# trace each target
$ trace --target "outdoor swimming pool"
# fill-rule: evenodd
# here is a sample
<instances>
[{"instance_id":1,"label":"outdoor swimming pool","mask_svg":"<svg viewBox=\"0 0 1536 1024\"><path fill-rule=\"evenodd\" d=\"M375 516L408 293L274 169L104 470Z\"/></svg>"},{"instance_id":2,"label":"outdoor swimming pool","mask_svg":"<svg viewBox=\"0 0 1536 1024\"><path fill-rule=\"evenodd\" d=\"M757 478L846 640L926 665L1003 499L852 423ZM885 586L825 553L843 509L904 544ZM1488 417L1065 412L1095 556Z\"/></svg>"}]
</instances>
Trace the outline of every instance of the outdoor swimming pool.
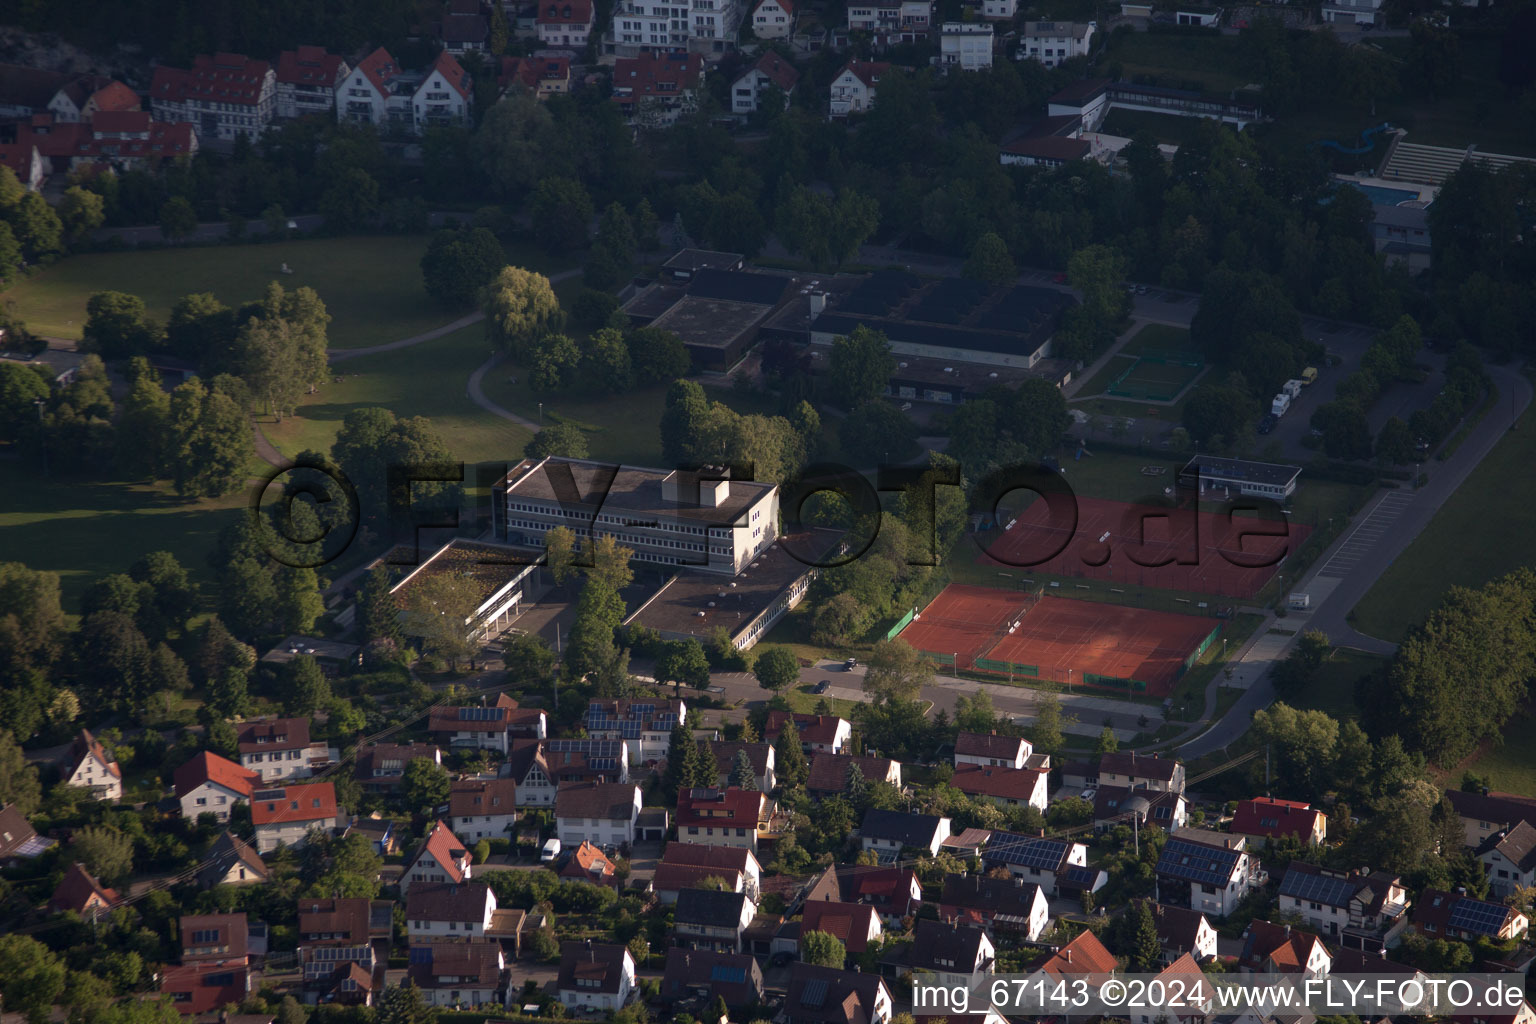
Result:
<instances>
[{"instance_id":1,"label":"outdoor swimming pool","mask_svg":"<svg viewBox=\"0 0 1536 1024\"><path fill-rule=\"evenodd\" d=\"M1346 183L1365 193L1374 205L1395 206L1419 200L1419 194L1418 190L1399 189L1362 183L1346 179Z\"/></svg>"}]
</instances>

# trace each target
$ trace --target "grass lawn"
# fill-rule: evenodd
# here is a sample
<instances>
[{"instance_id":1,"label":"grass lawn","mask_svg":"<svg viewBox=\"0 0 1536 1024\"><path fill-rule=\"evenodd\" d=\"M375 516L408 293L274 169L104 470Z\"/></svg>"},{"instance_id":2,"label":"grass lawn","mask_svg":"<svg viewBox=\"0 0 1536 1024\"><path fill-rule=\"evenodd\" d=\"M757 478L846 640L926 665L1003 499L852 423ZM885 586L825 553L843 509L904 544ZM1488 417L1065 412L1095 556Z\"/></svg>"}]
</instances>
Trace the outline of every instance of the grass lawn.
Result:
<instances>
[{"instance_id":1,"label":"grass lawn","mask_svg":"<svg viewBox=\"0 0 1536 1024\"><path fill-rule=\"evenodd\" d=\"M1490 788L1536 797L1536 715L1528 707L1525 712L1512 719L1503 732L1502 743L1494 746L1459 769L1455 777L1444 780L1446 785L1456 786L1460 784L1460 770L1470 771L1488 777Z\"/></svg>"},{"instance_id":2,"label":"grass lawn","mask_svg":"<svg viewBox=\"0 0 1536 1024\"><path fill-rule=\"evenodd\" d=\"M183 501L165 483L158 486L57 477L43 478L14 461L0 462L0 492L7 496L0 514L0 561L24 561L30 568L59 572L66 609L75 609L83 590L99 576L128 570L134 561L153 550L171 550L199 583L213 582L205 558L220 530L240 516L248 498L244 490L220 499Z\"/></svg>"},{"instance_id":3,"label":"grass lawn","mask_svg":"<svg viewBox=\"0 0 1536 1024\"><path fill-rule=\"evenodd\" d=\"M277 423L265 416L261 427L270 441L289 457L305 449L328 451L348 411L368 405L390 408L398 417L427 416L447 443L454 459L469 462L519 459L532 432L480 409L467 397L466 384L471 372L490 355L481 325L475 324L427 343L337 364L343 383L327 385L300 406L299 415Z\"/></svg>"},{"instance_id":4,"label":"grass lawn","mask_svg":"<svg viewBox=\"0 0 1536 1024\"><path fill-rule=\"evenodd\" d=\"M1439 604L1445 592L1453 585L1476 587L1519 566L1536 564L1536 532L1530 529L1530 509L1536 506L1536 479L1527 471L1536 455L1536 430L1529 428L1507 433L1435 515L1426 528L1392 564L1350 614L1353 625L1366 634L1398 643Z\"/></svg>"},{"instance_id":5,"label":"grass lawn","mask_svg":"<svg viewBox=\"0 0 1536 1024\"><path fill-rule=\"evenodd\" d=\"M373 236L306 240L267 244L197 247L85 254L68 258L17 285L3 295L32 331L49 336L78 339L84 326L86 302L94 292L114 290L141 296L152 315L164 321L177 300L188 293L212 292L229 305L259 298L270 281L279 281L286 289L309 285L317 291L334 319L328 331L334 348L360 347L398 340L449 322L459 314L432 303L423 288L419 263L426 244L426 236ZM289 276L279 273L284 262L295 272Z\"/></svg>"},{"instance_id":6,"label":"grass lawn","mask_svg":"<svg viewBox=\"0 0 1536 1024\"><path fill-rule=\"evenodd\" d=\"M1307 686L1300 691L1283 694L1278 698L1294 707L1323 711L1341 722L1358 718L1358 708L1354 700L1354 684L1362 677L1370 674L1388 663L1389 658L1354 650L1334 649Z\"/></svg>"},{"instance_id":7,"label":"grass lawn","mask_svg":"<svg viewBox=\"0 0 1536 1024\"><path fill-rule=\"evenodd\" d=\"M1134 357L1117 353L1108 359L1100 369L1082 385L1076 394L1084 396L1099 396L1122 374L1133 366L1136 361Z\"/></svg>"}]
</instances>

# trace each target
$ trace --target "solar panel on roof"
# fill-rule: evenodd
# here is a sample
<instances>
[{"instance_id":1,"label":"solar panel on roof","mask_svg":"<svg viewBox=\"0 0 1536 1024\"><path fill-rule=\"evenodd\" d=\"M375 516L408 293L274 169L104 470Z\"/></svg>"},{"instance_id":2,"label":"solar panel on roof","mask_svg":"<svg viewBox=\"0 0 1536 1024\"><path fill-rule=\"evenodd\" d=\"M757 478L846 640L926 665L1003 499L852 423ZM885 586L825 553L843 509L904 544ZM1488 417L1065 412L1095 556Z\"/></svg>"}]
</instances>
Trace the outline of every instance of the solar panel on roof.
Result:
<instances>
[{"instance_id":1,"label":"solar panel on roof","mask_svg":"<svg viewBox=\"0 0 1536 1024\"><path fill-rule=\"evenodd\" d=\"M430 946L419 946L410 948L408 960L409 964L431 964L432 960L432 950Z\"/></svg>"},{"instance_id":2,"label":"solar panel on roof","mask_svg":"<svg viewBox=\"0 0 1536 1024\"><path fill-rule=\"evenodd\" d=\"M1067 869L1066 876L1068 881L1083 884L1091 884L1097 877L1098 869L1078 866L1072 866Z\"/></svg>"},{"instance_id":3,"label":"solar panel on roof","mask_svg":"<svg viewBox=\"0 0 1536 1024\"><path fill-rule=\"evenodd\" d=\"M1449 927L1481 934L1496 934L1507 917L1507 909L1502 906L1468 898L1461 898L1453 906L1448 923Z\"/></svg>"},{"instance_id":4,"label":"solar panel on roof","mask_svg":"<svg viewBox=\"0 0 1536 1024\"><path fill-rule=\"evenodd\" d=\"M711 971L711 981L738 984L746 981L746 971L744 967L724 965L715 965Z\"/></svg>"},{"instance_id":5,"label":"solar panel on roof","mask_svg":"<svg viewBox=\"0 0 1536 1024\"><path fill-rule=\"evenodd\" d=\"M1281 881L1280 894L1308 901L1323 903L1333 906L1345 906L1359 886L1344 879L1313 874L1290 869Z\"/></svg>"},{"instance_id":6,"label":"solar panel on roof","mask_svg":"<svg viewBox=\"0 0 1536 1024\"><path fill-rule=\"evenodd\" d=\"M1178 878L1208 885L1225 885L1232 866L1236 861L1239 854L1235 851L1214 849L1185 841L1170 839L1165 845L1157 866L1157 872Z\"/></svg>"},{"instance_id":7,"label":"solar panel on roof","mask_svg":"<svg viewBox=\"0 0 1536 1024\"><path fill-rule=\"evenodd\" d=\"M253 795L253 800L257 801L282 799L285 795L285 790L281 788L257 791Z\"/></svg>"},{"instance_id":8,"label":"solar panel on roof","mask_svg":"<svg viewBox=\"0 0 1536 1024\"><path fill-rule=\"evenodd\" d=\"M1059 865L1065 852L1065 844L1057 840L1049 840L1012 834L995 834L983 853L984 860L1037 868L1053 868Z\"/></svg>"},{"instance_id":9,"label":"solar panel on roof","mask_svg":"<svg viewBox=\"0 0 1536 1024\"><path fill-rule=\"evenodd\" d=\"M800 1001L802 1005L813 1008L819 1008L824 1005L829 987L825 979L815 978L808 981L802 990Z\"/></svg>"}]
</instances>

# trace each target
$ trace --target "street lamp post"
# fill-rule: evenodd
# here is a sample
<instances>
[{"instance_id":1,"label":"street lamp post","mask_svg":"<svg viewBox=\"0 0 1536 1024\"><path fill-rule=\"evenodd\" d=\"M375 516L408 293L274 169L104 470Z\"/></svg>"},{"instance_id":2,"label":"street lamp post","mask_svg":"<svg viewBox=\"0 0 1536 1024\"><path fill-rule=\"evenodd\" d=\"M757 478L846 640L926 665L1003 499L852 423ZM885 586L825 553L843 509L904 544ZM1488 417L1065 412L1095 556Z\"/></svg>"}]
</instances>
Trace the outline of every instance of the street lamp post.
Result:
<instances>
[{"instance_id":1,"label":"street lamp post","mask_svg":"<svg viewBox=\"0 0 1536 1024\"><path fill-rule=\"evenodd\" d=\"M542 417L543 403L539 401L538 406L539 424L542 429Z\"/></svg>"}]
</instances>

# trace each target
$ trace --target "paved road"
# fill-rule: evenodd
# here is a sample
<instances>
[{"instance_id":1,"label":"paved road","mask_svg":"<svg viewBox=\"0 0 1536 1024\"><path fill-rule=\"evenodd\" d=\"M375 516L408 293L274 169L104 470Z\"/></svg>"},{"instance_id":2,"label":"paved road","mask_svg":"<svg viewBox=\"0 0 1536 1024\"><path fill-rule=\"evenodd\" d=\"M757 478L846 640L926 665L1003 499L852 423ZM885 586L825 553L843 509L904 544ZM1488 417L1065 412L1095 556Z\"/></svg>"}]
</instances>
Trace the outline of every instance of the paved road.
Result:
<instances>
[{"instance_id":1,"label":"paved road","mask_svg":"<svg viewBox=\"0 0 1536 1024\"><path fill-rule=\"evenodd\" d=\"M1292 613L1285 621L1287 629L1321 629L1336 643L1387 654L1396 646L1358 633L1347 620L1348 614L1399 555L1415 540L1440 508L1526 411L1533 397L1530 382L1514 367L1493 367L1489 370L1501 398L1448 460L1428 467L1429 483L1416 491L1386 491L1372 501L1356 520L1355 528L1345 532L1292 590L1310 594L1313 608L1304 613ZM1265 644L1244 666L1251 683L1231 709L1205 733L1176 748L1182 758L1198 757L1226 747L1249 728L1253 712L1269 705L1276 697L1267 671L1295 638L1286 638L1284 643Z\"/></svg>"}]
</instances>

